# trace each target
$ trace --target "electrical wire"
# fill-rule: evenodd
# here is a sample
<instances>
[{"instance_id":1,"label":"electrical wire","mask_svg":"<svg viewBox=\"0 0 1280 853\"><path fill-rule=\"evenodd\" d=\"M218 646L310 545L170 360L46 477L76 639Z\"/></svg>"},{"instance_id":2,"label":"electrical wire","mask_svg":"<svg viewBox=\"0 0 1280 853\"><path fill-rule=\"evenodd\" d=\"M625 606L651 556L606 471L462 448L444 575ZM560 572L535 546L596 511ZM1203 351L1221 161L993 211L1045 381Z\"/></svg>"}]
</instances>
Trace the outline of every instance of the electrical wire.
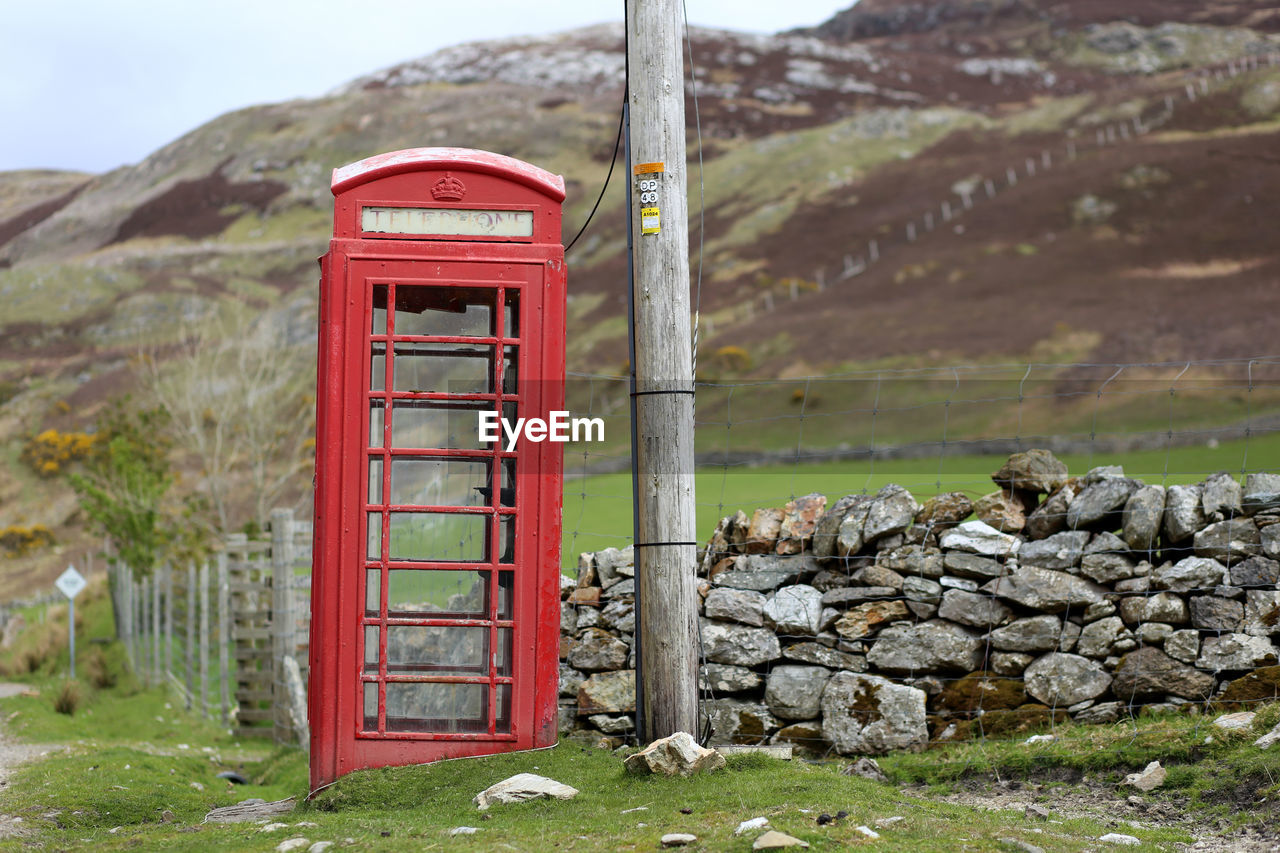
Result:
<instances>
[{"instance_id":1,"label":"electrical wire","mask_svg":"<svg viewBox=\"0 0 1280 853\"><path fill-rule=\"evenodd\" d=\"M591 222L601 203L607 190L615 166L622 137L625 111L626 95L626 84L624 80L624 90L623 101L624 109L620 111L619 123L609 167L604 183L596 200L588 216L575 236L565 248L566 256L573 247Z\"/></svg>"},{"instance_id":2,"label":"electrical wire","mask_svg":"<svg viewBox=\"0 0 1280 853\"><path fill-rule=\"evenodd\" d=\"M694 304L694 326L692 340L692 372L695 383L697 378L697 365L700 325L700 299L703 270L703 263L705 239L705 199L703 153L696 71L693 54L688 21L687 0L682 0L682 7L684 12L685 38L688 56L695 121L696 144L698 157L699 214L699 234L698 257Z\"/></svg>"}]
</instances>

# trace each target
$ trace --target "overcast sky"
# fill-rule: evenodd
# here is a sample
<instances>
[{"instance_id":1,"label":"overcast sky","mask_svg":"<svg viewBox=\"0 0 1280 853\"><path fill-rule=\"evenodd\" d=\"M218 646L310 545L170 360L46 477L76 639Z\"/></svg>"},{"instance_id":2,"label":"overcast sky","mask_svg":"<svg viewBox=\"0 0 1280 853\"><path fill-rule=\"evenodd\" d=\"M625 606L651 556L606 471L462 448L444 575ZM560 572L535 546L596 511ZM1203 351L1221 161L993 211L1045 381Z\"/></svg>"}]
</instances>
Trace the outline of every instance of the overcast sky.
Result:
<instances>
[{"instance_id":1,"label":"overcast sky","mask_svg":"<svg viewBox=\"0 0 1280 853\"><path fill-rule=\"evenodd\" d=\"M4 2L4 44L0 52L0 169L53 168L99 172L137 161L174 138L228 110L266 102L319 95L359 75L454 44L513 35L554 32L622 18L623 0L384 0L380 3L321 0L52 0L23 2ZM767 33L819 23L854 0L686 0L691 24Z\"/></svg>"}]
</instances>

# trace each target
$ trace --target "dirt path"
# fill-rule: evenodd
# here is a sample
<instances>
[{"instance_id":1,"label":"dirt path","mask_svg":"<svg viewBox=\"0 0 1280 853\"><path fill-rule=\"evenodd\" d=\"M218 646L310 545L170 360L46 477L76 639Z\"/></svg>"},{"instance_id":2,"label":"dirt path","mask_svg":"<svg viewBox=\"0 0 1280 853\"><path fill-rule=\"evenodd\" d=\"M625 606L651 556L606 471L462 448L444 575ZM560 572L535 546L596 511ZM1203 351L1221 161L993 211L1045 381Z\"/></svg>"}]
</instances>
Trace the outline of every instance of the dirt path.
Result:
<instances>
[{"instance_id":1,"label":"dirt path","mask_svg":"<svg viewBox=\"0 0 1280 853\"><path fill-rule=\"evenodd\" d=\"M8 788L12 773L19 764L42 757L62 747L54 745L18 743L8 736L4 723L0 720L0 809L3 809L4 793ZM0 839L22 834L24 829L21 818L0 813ZM29 689L27 685L0 682L0 699L15 696Z\"/></svg>"}]
</instances>

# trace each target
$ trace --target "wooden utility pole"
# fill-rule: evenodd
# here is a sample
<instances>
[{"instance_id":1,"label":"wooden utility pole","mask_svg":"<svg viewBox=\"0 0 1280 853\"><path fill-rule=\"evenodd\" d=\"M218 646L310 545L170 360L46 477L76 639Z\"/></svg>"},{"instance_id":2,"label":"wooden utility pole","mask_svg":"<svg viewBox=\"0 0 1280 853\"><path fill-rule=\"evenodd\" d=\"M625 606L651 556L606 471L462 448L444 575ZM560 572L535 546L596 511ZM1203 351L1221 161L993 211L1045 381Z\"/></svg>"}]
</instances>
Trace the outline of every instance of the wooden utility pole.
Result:
<instances>
[{"instance_id":1,"label":"wooden utility pole","mask_svg":"<svg viewBox=\"0 0 1280 853\"><path fill-rule=\"evenodd\" d=\"M634 337L636 494L638 519L636 548L639 735L643 743L681 731L696 735L698 730L697 677L696 539L693 467L694 408L690 317L684 91L680 0L627 0L629 145Z\"/></svg>"}]
</instances>

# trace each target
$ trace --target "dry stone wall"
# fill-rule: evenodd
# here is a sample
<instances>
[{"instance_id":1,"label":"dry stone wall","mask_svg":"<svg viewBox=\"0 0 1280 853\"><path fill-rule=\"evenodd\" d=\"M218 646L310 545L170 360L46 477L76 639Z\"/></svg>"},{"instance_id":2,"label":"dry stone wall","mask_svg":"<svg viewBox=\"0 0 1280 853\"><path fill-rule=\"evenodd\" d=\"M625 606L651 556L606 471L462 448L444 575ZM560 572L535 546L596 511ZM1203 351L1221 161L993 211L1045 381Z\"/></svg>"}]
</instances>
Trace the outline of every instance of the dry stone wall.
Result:
<instances>
[{"instance_id":1,"label":"dry stone wall","mask_svg":"<svg viewBox=\"0 0 1280 853\"><path fill-rule=\"evenodd\" d=\"M1200 710L1207 702L1228 708L1280 695L1280 474L1214 475L1196 485L1152 485L1127 477L1120 467L1100 467L1076 478L1047 450L1013 454L992 477L997 489L975 500L958 491L919 502L900 485L828 501L818 494L722 519L699 557L703 709L715 743L781 742L849 754L920 748L930 742L1033 730L1055 721L1111 722L1146 709ZM625 740L634 729L634 567L630 548L582 554L577 582L562 590L561 726Z\"/></svg>"}]
</instances>

